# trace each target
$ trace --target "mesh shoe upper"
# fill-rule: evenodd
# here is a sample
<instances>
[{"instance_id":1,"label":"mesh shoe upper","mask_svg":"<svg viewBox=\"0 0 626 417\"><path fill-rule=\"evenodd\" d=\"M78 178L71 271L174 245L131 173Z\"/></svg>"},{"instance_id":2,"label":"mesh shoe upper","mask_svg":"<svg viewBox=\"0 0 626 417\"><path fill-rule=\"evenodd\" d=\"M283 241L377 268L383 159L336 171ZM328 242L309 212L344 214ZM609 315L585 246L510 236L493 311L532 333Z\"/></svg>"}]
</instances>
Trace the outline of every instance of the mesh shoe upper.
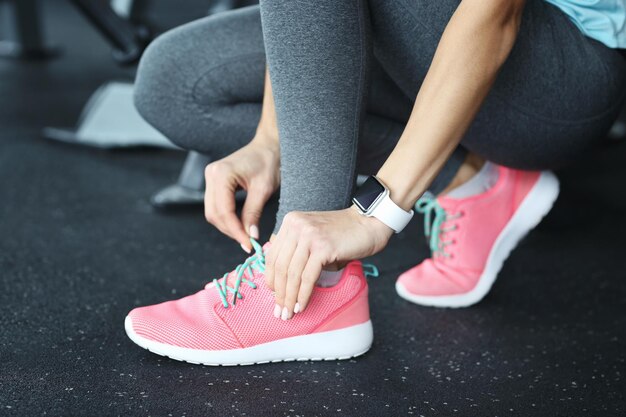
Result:
<instances>
[{"instance_id":1,"label":"mesh shoe upper","mask_svg":"<svg viewBox=\"0 0 626 417\"><path fill-rule=\"evenodd\" d=\"M273 293L264 283L263 271L254 270L252 274L244 273L245 279L253 283L256 288L242 281L239 290L241 298L232 303L233 293L228 294L229 306L225 307L214 282L197 293L177 300L131 310L129 315L133 329L138 335L147 339L166 344L193 349L210 350L222 350L243 348L279 339L311 333L340 313L342 308L368 289L360 262L354 261L347 266L339 283L331 288L315 288L306 311L294 315L293 319L285 321L273 317L275 301ZM234 277L232 272L227 278L229 286L234 287Z\"/></svg>"}]
</instances>

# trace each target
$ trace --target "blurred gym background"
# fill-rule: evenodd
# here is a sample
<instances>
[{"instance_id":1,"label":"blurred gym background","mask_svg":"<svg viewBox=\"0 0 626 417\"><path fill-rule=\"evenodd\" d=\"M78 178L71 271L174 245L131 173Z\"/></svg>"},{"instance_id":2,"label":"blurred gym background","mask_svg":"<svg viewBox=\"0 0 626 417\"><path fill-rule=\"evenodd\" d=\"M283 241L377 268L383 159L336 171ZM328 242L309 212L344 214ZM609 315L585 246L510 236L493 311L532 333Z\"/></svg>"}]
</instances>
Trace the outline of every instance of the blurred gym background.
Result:
<instances>
[{"instance_id":1,"label":"blurred gym background","mask_svg":"<svg viewBox=\"0 0 626 417\"><path fill-rule=\"evenodd\" d=\"M169 29L202 17L258 3L254 0L187 0L183 2L148 0L70 0L66 2L30 0L0 0L0 55L1 59L44 64L47 77L53 75L55 67L66 67L48 62L60 59L75 71L87 71L91 75L85 84L81 84L81 77L72 78L73 84L62 86L50 79L50 88L65 88L64 100L38 114L59 118L41 119L45 125L41 130L42 137L49 140L107 149L145 147L176 149L166 138L142 120L134 108L132 97L134 73L143 51L152 39ZM201 204L204 184L203 168L210 160L210 155L202 155L192 152L187 155L176 181L154 192L150 197L151 204L157 208L166 209ZM29 113L34 109L30 97L21 95L20 99L4 115L14 120L20 117L21 103ZM103 64L94 69L88 68L94 59ZM22 79L31 84L31 74L22 74ZM75 36L77 27L82 29L80 39ZM75 114L74 121L63 116ZM93 37L99 37L101 42L94 44ZM87 98L84 94L85 88L91 90ZM100 81L94 90L93 83L96 79ZM20 80L12 87L20 89ZM36 105L43 104L38 96ZM46 76L39 82L46 84ZM110 62L104 62L107 56Z\"/></svg>"}]
</instances>

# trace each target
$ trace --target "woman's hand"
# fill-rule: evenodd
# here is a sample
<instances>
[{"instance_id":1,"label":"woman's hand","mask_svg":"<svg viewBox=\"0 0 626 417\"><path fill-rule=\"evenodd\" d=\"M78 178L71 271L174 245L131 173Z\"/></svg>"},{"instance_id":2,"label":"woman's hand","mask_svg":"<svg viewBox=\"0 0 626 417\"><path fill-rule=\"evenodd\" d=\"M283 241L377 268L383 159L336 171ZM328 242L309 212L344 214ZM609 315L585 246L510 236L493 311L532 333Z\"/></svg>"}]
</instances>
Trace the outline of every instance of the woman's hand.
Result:
<instances>
[{"instance_id":1,"label":"woman's hand","mask_svg":"<svg viewBox=\"0 0 626 417\"><path fill-rule=\"evenodd\" d=\"M305 309L317 280L323 268L372 255L383 250L394 231L375 218L363 216L353 207L345 210L321 212L291 212L286 215L277 236L273 241L267 257L265 274L266 284L275 291L277 313L280 307L283 319L289 318Z\"/></svg>"},{"instance_id":2,"label":"woman's hand","mask_svg":"<svg viewBox=\"0 0 626 417\"><path fill-rule=\"evenodd\" d=\"M245 252L251 252L249 236L259 239L258 223L263 209L266 202L277 189L280 183L280 154L278 140L271 139L257 135L250 143L232 154L207 166L205 170L206 187L205 198L205 216L208 222L212 224L222 232L240 243ZM242 212L241 221L237 216L235 209L235 191L240 188L247 190L247 195Z\"/></svg>"}]
</instances>

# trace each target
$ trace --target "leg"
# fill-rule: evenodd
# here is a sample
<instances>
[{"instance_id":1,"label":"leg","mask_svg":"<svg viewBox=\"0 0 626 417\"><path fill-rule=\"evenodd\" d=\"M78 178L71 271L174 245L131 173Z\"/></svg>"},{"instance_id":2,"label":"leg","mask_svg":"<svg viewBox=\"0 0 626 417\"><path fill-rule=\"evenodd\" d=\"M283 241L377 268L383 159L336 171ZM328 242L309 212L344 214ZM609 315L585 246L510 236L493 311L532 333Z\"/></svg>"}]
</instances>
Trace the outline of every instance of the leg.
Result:
<instances>
[{"instance_id":1,"label":"leg","mask_svg":"<svg viewBox=\"0 0 626 417\"><path fill-rule=\"evenodd\" d=\"M317 211L343 208L348 204L354 181L358 137L362 127L369 56L367 19L364 0L344 1L324 0L315 2L295 1L266 1L261 3L261 13L267 54L278 119L281 148L281 202L277 219L276 232L286 212L297 210Z\"/></svg>"},{"instance_id":2,"label":"leg","mask_svg":"<svg viewBox=\"0 0 626 417\"><path fill-rule=\"evenodd\" d=\"M265 55L258 7L249 7L199 20L177 28L157 38L146 51L141 61L136 82L135 102L142 116L171 140L181 147L209 154L217 160L244 146L254 135L260 115L264 79Z\"/></svg>"},{"instance_id":3,"label":"leg","mask_svg":"<svg viewBox=\"0 0 626 417\"><path fill-rule=\"evenodd\" d=\"M170 31L156 39L148 48L141 61L136 80L135 102L143 117L172 141L183 148L211 155L216 160L239 149L253 137L259 118L263 91L265 55L261 30L261 19L258 5L195 21ZM412 103L376 64L373 68L373 81L361 146L358 153L360 173L374 174L394 147L410 114Z\"/></svg>"},{"instance_id":4,"label":"leg","mask_svg":"<svg viewBox=\"0 0 626 417\"><path fill-rule=\"evenodd\" d=\"M372 83L367 107L368 115L383 114L384 120L367 116L362 129L361 118L370 64L369 41L369 18L364 0L347 2L319 2L307 4L303 2L266 2L261 5L265 41L277 108L281 143L282 182L281 187L281 202L275 230L277 231L285 214L295 210L330 210L347 207L353 188L357 146L359 151L359 172L375 173L394 147L410 114L412 103L376 64L372 61ZM464 149L458 149L433 185L435 192L441 191L452 178L465 157Z\"/></svg>"}]
</instances>

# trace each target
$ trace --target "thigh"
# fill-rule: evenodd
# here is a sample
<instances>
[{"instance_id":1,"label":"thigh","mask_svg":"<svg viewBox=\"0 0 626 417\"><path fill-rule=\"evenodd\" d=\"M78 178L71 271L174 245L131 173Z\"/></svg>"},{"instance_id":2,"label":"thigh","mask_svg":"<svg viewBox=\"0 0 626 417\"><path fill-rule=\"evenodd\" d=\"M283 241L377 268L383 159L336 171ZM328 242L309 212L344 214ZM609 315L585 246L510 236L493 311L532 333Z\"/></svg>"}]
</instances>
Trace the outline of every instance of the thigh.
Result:
<instances>
[{"instance_id":1,"label":"thigh","mask_svg":"<svg viewBox=\"0 0 626 417\"><path fill-rule=\"evenodd\" d=\"M548 168L564 164L580 155L607 132L622 103L626 85L624 60L618 53L587 37L558 9L542 0L528 0L518 38L509 58L503 67L488 97L462 142L464 146L498 163L521 168ZM387 72L408 97L415 97L424 78L445 27L461 0L370 0L375 55Z\"/></svg>"}]
</instances>

